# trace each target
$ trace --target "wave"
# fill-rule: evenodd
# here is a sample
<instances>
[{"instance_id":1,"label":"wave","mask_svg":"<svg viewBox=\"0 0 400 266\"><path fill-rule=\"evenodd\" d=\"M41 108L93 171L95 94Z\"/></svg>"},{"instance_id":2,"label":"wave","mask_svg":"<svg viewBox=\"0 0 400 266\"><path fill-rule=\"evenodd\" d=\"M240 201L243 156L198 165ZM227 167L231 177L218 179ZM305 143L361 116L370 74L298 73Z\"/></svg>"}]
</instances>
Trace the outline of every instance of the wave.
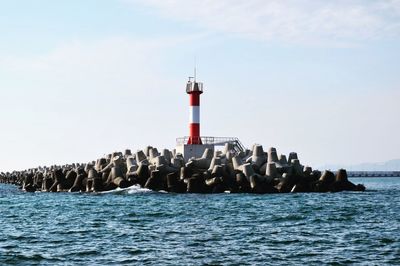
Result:
<instances>
[{"instance_id":1,"label":"wave","mask_svg":"<svg viewBox=\"0 0 400 266\"><path fill-rule=\"evenodd\" d=\"M145 188L143 188L138 185L134 185L126 188L117 188L113 190L107 191L98 192L98 194L129 194L146 193L153 192L152 190Z\"/></svg>"}]
</instances>

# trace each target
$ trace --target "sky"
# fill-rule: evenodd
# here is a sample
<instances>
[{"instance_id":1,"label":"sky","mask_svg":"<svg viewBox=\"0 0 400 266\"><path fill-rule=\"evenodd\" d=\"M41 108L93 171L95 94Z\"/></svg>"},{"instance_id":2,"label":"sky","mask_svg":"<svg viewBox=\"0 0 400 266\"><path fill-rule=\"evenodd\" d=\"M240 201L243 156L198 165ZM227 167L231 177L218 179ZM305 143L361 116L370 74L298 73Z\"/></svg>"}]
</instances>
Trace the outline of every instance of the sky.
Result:
<instances>
[{"instance_id":1,"label":"sky","mask_svg":"<svg viewBox=\"0 0 400 266\"><path fill-rule=\"evenodd\" d=\"M189 105L185 85L196 63L198 80L204 82L204 93L201 97L201 135L237 137L248 147L255 143L268 147L276 147L279 153L298 152L301 162L313 166L328 164L355 164L365 162L379 162L400 158L400 0L218 0L7 0L2 0L0 6L0 171L18 170L45 165L90 161L114 151L143 149L146 145L174 149L176 138L188 135Z\"/></svg>"}]
</instances>

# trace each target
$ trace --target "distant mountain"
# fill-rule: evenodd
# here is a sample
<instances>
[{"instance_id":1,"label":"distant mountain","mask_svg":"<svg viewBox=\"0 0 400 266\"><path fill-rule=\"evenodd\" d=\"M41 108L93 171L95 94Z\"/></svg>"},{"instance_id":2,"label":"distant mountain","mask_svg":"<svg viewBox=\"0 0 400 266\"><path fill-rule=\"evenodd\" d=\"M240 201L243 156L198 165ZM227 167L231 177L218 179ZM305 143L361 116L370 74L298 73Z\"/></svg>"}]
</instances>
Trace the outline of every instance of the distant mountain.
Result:
<instances>
[{"instance_id":1,"label":"distant mountain","mask_svg":"<svg viewBox=\"0 0 400 266\"><path fill-rule=\"evenodd\" d=\"M325 165L318 168L322 170L327 169L336 170L342 168L343 168L349 171L400 171L400 159L395 159L389 161L378 163L365 163L353 165Z\"/></svg>"}]
</instances>

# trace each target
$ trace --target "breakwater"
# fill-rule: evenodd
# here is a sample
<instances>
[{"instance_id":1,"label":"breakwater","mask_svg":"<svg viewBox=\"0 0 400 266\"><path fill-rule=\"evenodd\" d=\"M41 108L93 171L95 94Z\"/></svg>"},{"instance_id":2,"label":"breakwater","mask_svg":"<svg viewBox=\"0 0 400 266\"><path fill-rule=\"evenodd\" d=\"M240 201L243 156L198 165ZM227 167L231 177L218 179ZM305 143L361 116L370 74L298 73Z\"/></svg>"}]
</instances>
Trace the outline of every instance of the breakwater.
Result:
<instances>
[{"instance_id":1,"label":"breakwater","mask_svg":"<svg viewBox=\"0 0 400 266\"><path fill-rule=\"evenodd\" d=\"M348 176L351 177L400 177L400 171L348 171Z\"/></svg>"},{"instance_id":2,"label":"breakwater","mask_svg":"<svg viewBox=\"0 0 400 266\"><path fill-rule=\"evenodd\" d=\"M24 191L31 192L39 191L48 192L96 192L107 191L136 185L156 191L164 191L176 193L221 193L225 192L238 193L255 193L259 194L272 193L311 192L365 191L365 187L361 184L356 185L349 181L346 170L342 169L338 170L336 174L327 170L323 172L301 164L296 152L293 152L288 155L278 155L276 148L269 148L266 153L262 145L253 145L252 151L235 152L228 142L222 151L205 150L201 158L192 158L186 161L181 154L165 149L159 152L157 148L149 146L133 154L130 149L123 152L115 152L107 156L88 163L34 168L26 170L0 174L0 181L4 183L11 183L20 186Z\"/></svg>"}]
</instances>

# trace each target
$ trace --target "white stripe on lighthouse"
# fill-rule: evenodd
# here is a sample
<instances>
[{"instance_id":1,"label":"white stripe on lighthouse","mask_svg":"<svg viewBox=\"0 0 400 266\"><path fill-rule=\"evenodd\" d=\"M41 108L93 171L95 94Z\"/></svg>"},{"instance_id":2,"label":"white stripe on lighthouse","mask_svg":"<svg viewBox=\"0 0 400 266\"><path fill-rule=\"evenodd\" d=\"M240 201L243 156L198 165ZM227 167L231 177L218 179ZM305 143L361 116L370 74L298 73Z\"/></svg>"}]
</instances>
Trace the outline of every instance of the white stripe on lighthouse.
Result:
<instances>
[{"instance_id":1,"label":"white stripe on lighthouse","mask_svg":"<svg viewBox=\"0 0 400 266\"><path fill-rule=\"evenodd\" d=\"M200 106L190 106L190 115L189 120L191 124L199 124L200 122Z\"/></svg>"}]
</instances>

